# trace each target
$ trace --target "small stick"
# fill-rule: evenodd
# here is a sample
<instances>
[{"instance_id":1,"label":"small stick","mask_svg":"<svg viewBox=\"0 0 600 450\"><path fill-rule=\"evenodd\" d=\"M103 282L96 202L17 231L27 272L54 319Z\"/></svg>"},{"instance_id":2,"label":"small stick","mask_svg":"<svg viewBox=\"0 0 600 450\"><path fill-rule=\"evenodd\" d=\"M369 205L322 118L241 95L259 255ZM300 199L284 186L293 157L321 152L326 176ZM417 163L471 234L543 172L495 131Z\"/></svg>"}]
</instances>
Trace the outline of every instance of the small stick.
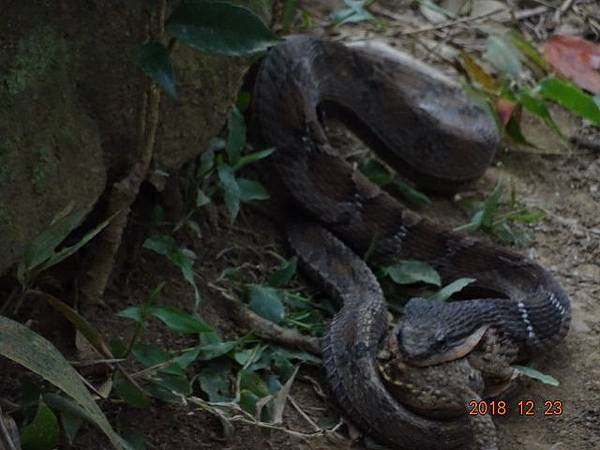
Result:
<instances>
[{"instance_id":1,"label":"small stick","mask_svg":"<svg viewBox=\"0 0 600 450\"><path fill-rule=\"evenodd\" d=\"M456 20L446 22L415 30L406 31L398 33L397 35L404 36L423 33L426 32L438 30L445 28L451 27L459 24L466 23L489 17L502 12L506 12L507 10L503 8L499 8L485 13L474 16L470 16L461 18Z\"/></svg>"},{"instance_id":2,"label":"small stick","mask_svg":"<svg viewBox=\"0 0 600 450\"><path fill-rule=\"evenodd\" d=\"M290 396L289 394L288 399L296 411L313 427L315 431L319 432L322 431L322 428L308 416L304 410L300 407L291 395Z\"/></svg>"},{"instance_id":3,"label":"small stick","mask_svg":"<svg viewBox=\"0 0 600 450\"><path fill-rule=\"evenodd\" d=\"M557 11L557 19L561 17L560 16L568 11L572 5L573 4L573 0L564 0L564 1Z\"/></svg>"},{"instance_id":4,"label":"small stick","mask_svg":"<svg viewBox=\"0 0 600 450\"><path fill-rule=\"evenodd\" d=\"M249 329L258 336L262 338L281 345L302 349L316 355L321 355L321 352L318 339L314 337L304 335L292 329L282 327L260 316L253 312L225 289L211 283L207 283L209 287L219 292L224 300L227 304L229 312L233 315L234 320L243 326Z\"/></svg>"}]
</instances>

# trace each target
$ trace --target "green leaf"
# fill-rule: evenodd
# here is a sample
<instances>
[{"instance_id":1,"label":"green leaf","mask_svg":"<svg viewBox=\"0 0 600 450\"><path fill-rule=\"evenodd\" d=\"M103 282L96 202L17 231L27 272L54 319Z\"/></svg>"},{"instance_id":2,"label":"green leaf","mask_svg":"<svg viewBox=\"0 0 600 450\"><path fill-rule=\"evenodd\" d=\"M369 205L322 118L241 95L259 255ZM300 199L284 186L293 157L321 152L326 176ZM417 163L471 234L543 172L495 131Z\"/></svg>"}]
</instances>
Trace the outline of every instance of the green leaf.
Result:
<instances>
[{"instance_id":1,"label":"green leaf","mask_svg":"<svg viewBox=\"0 0 600 450\"><path fill-rule=\"evenodd\" d=\"M212 327L199 317L189 313L184 312L174 307L167 306L161 307L155 306L147 307L147 313L162 321L171 331L187 334L193 334L213 331Z\"/></svg>"},{"instance_id":2,"label":"green leaf","mask_svg":"<svg viewBox=\"0 0 600 450\"><path fill-rule=\"evenodd\" d=\"M177 374L159 373L155 379L155 383L162 387L168 391L185 396L189 396L192 392L191 384L186 375Z\"/></svg>"},{"instance_id":3,"label":"green leaf","mask_svg":"<svg viewBox=\"0 0 600 450\"><path fill-rule=\"evenodd\" d=\"M114 383L113 385L114 389L121 399L125 401L129 405L136 408L145 408L150 407L151 401L144 391L123 377L120 373L116 373L114 379Z\"/></svg>"},{"instance_id":4,"label":"green leaf","mask_svg":"<svg viewBox=\"0 0 600 450\"><path fill-rule=\"evenodd\" d=\"M85 421L94 424L94 419L74 401L64 396L52 393L43 394L43 398L46 404L52 409L60 412L61 422L66 436L70 443L73 442L78 432L83 421Z\"/></svg>"},{"instance_id":5,"label":"green leaf","mask_svg":"<svg viewBox=\"0 0 600 450\"><path fill-rule=\"evenodd\" d=\"M201 1L203 2L185 2L179 5L168 19L166 23L166 30L181 41L202 52L232 56L242 56L265 50L269 47L274 45L280 40L268 28L259 17L250 10L246 8L225 2Z\"/></svg>"},{"instance_id":6,"label":"green leaf","mask_svg":"<svg viewBox=\"0 0 600 450\"><path fill-rule=\"evenodd\" d=\"M197 308L200 301L200 294L195 281L195 275L193 267L196 256L193 251L181 246L172 236L166 235L160 235L147 238L142 247L167 257L171 262L179 268L184 278L192 287L194 291L195 304Z\"/></svg>"},{"instance_id":7,"label":"green leaf","mask_svg":"<svg viewBox=\"0 0 600 450\"><path fill-rule=\"evenodd\" d=\"M247 154L240 157L233 167L233 171L237 171L249 164L265 158L271 155L275 151L275 147Z\"/></svg>"},{"instance_id":8,"label":"green leaf","mask_svg":"<svg viewBox=\"0 0 600 450\"><path fill-rule=\"evenodd\" d=\"M526 376L540 381L546 384L554 386L558 386L561 384L558 380L551 376L538 371L538 370L525 366L515 365L511 366L521 373Z\"/></svg>"},{"instance_id":9,"label":"green leaf","mask_svg":"<svg viewBox=\"0 0 600 450\"><path fill-rule=\"evenodd\" d=\"M242 369L239 373L240 381L240 388L245 389L253 393L259 397L259 398L264 397L270 394L268 387L263 379L255 372L246 369Z\"/></svg>"},{"instance_id":10,"label":"green leaf","mask_svg":"<svg viewBox=\"0 0 600 450\"><path fill-rule=\"evenodd\" d=\"M115 448L120 449L128 448L126 443L116 434L100 409L81 381L78 374L52 344L26 327L5 317L0 316L0 355L12 360L17 363L22 365L45 379L56 386L76 400L108 437Z\"/></svg>"},{"instance_id":11,"label":"green leaf","mask_svg":"<svg viewBox=\"0 0 600 450\"><path fill-rule=\"evenodd\" d=\"M395 174L390 172L385 166L375 159L370 159L364 164L360 166L361 172L372 182L382 187L393 184L396 190L402 194L404 198L417 205L422 204L429 204L431 201L428 196L416 190L409 185L398 178Z\"/></svg>"},{"instance_id":12,"label":"green leaf","mask_svg":"<svg viewBox=\"0 0 600 450\"><path fill-rule=\"evenodd\" d=\"M240 391L240 397L239 404L242 409L250 415L255 416L257 412L257 404L260 399L257 395L250 391L245 389Z\"/></svg>"},{"instance_id":13,"label":"green leaf","mask_svg":"<svg viewBox=\"0 0 600 450\"><path fill-rule=\"evenodd\" d=\"M103 222L92 230L85 234L81 240L72 246L66 247L57 252L56 249L66 238L82 221L87 211L83 210L68 214L70 213L60 213L65 215L57 219L45 230L37 237L25 253L23 261L18 267L17 276L19 280L22 284L28 284L38 273L47 269L61 262L65 259L74 254L91 240L108 225L112 217Z\"/></svg>"},{"instance_id":14,"label":"green leaf","mask_svg":"<svg viewBox=\"0 0 600 450\"><path fill-rule=\"evenodd\" d=\"M110 348L103 337L98 330L94 327L74 309L59 299L49 294L43 293L43 296L51 307L60 313L70 322L100 354L108 358L112 358L113 356Z\"/></svg>"},{"instance_id":15,"label":"green leaf","mask_svg":"<svg viewBox=\"0 0 600 450\"><path fill-rule=\"evenodd\" d=\"M199 353L197 359L199 360L206 361L214 359L228 353L236 347L238 343L237 341L225 341L227 342L222 342L204 345L199 347Z\"/></svg>"},{"instance_id":16,"label":"green leaf","mask_svg":"<svg viewBox=\"0 0 600 450\"><path fill-rule=\"evenodd\" d=\"M441 301L445 301L451 297L454 294L460 291L465 287L470 284L477 280L473 278L460 278L442 288L436 293L428 297L429 299Z\"/></svg>"},{"instance_id":17,"label":"green leaf","mask_svg":"<svg viewBox=\"0 0 600 450\"><path fill-rule=\"evenodd\" d=\"M171 359L171 354L160 348L154 345L138 342L133 346L132 351L132 355L142 364L146 367L150 367L155 366Z\"/></svg>"},{"instance_id":18,"label":"green leaf","mask_svg":"<svg viewBox=\"0 0 600 450\"><path fill-rule=\"evenodd\" d=\"M246 143L246 124L243 116L237 107L233 107L229 114L228 123L228 135L225 149L228 157L228 161L231 165L235 165L240 158L241 153Z\"/></svg>"},{"instance_id":19,"label":"green leaf","mask_svg":"<svg viewBox=\"0 0 600 450\"><path fill-rule=\"evenodd\" d=\"M255 365L268 351L269 347L266 345L257 345L252 348L248 349L244 349L236 352L233 355L234 360L240 365L243 366L251 365L253 370L259 370ZM269 366L269 364L266 364L259 368L265 368Z\"/></svg>"},{"instance_id":20,"label":"green leaf","mask_svg":"<svg viewBox=\"0 0 600 450\"><path fill-rule=\"evenodd\" d=\"M541 118L547 126L551 129L560 137L564 139L564 136L558 127L551 115L547 107L543 101L528 94L528 93L524 91L519 93L517 97L519 102L529 111L534 114Z\"/></svg>"},{"instance_id":21,"label":"green leaf","mask_svg":"<svg viewBox=\"0 0 600 450\"><path fill-rule=\"evenodd\" d=\"M376 19L365 8L370 2L366 0L344 0L344 2L348 8L336 11L333 12L331 16L333 21L336 25L341 25L347 23L356 23L364 21L372 21Z\"/></svg>"},{"instance_id":22,"label":"green leaf","mask_svg":"<svg viewBox=\"0 0 600 450\"><path fill-rule=\"evenodd\" d=\"M173 359L174 365L175 367L179 367L183 369L186 368L197 360L200 352L200 347L196 347L191 350L186 351L181 354Z\"/></svg>"},{"instance_id":23,"label":"green leaf","mask_svg":"<svg viewBox=\"0 0 600 450\"><path fill-rule=\"evenodd\" d=\"M463 231L468 233L476 231L482 227L483 221L483 210L479 210L474 213L470 222L464 225L460 226L454 228L454 231Z\"/></svg>"},{"instance_id":24,"label":"green leaf","mask_svg":"<svg viewBox=\"0 0 600 450\"><path fill-rule=\"evenodd\" d=\"M493 218L496 213L503 190L503 185L502 180L499 180L494 189L483 203L482 208L475 213L469 223L455 228L454 231L459 231L472 232L477 230L482 227L491 227L493 224Z\"/></svg>"},{"instance_id":25,"label":"green leaf","mask_svg":"<svg viewBox=\"0 0 600 450\"><path fill-rule=\"evenodd\" d=\"M145 74L153 80L169 95L173 98L176 98L175 77L168 50L159 42L150 42L138 47L136 54L136 63L141 67Z\"/></svg>"},{"instance_id":26,"label":"green leaf","mask_svg":"<svg viewBox=\"0 0 600 450\"><path fill-rule=\"evenodd\" d=\"M283 12L281 16L281 23L285 34L289 34L289 30L296 17L299 10L299 0L284 0L283 8Z\"/></svg>"},{"instance_id":27,"label":"green leaf","mask_svg":"<svg viewBox=\"0 0 600 450\"><path fill-rule=\"evenodd\" d=\"M387 170L383 164L378 161L374 159L370 159L364 164L360 165L360 171L372 182L382 187L387 185L393 182L395 175Z\"/></svg>"},{"instance_id":28,"label":"green leaf","mask_svg":"<svg viewBox=\"0 0 600 450\"><path fill-rule=\"evenodd\" d=\"M43 396L44 401L52 410L60 412L61 423L67 440L72 444L83 422L86 421L93 424L94 420L76 403L70 399L54 393L48 393Z\"/></svg>"},{"instance_id":29,"label":"green leaf","mask_svg":"<svg viewBox=\"0 0 600 450\"><path fill-rule=\"evenodd\" d=\"M241 197L240 189L234 175L232 167L225 164L223 164L218 167L218 174L224 194L225 203L230 219L230 223L234 222L239 212L240 204L240 195Z\"/></svg>"},{"instance_id":30,"label":"green leaf","mask_svg":"<svg viewBox=\"0 0 600 450\"><path fill-rule=\"evenodd\" d=\"M282 322L285 316L285 311L283 303L283 296L280 290L272 287L256 285L252 285L249 287L250 309L262 317L278 324Z\"/></svg>"},{"instance_id":31,"label":"green leaf","mask_svg":"<svg viewBox=\"0 0 600 450\"><path fill-rule=\"evenodd\" d=\"M61 422L63 431L70 445L72 445L83 423L83 419L75 415L63 411L60 415Z\"/></svg>"},{"instance_id":32,"label":"green leaf","mask_svg":"<svg viewBox=\"0 0 600 450\"><path fill-rule=\"evenodd\" d=\"M145 386L145 390L147 391L148 395L165 403L169 403L179 405L184 405L181 396L177 395L170 390L164 387L158 383L152 382Z\"/></svg>"},{"instance_id":33,"label":"green leaf","mask_svg":"<svg viewBox=\"0 0 600 450\"><path fill-rule=\"evenodd\" d=\"M200 189L197 190L196 199L196 207L199 208L204 206L210 203L211 201L210 197L204 193L205 192Z\"/></svg>"},{"instance_id":34,"label":"green leaf","mask_svg":"<svg viewBox=\"0 0 600 450\"><path fill-rule=\"evenodd\" d=\"M494 235L501 240L515 244L520 245L525 244L529 239L528 235L524 232L514 227L511 226L504 220L499 223L494 225L491 230Z\"/></svg>"},{"instance_id":35,"label":"green leaf","mask_svg":"<svg viewBox=\"0 0 600 450\"><path fill-rule=\"evenodd\" d=\"M493 221L493 217L496 212L498 208L499 202L504 188L503 183L501 179L499 179L494 189L485 201L483 207L482 226L491 226Z\"/></svg>"},{"instance_id":36,"label":"green leaf","mask_svg":"<svg viewBox=\"0 0 600 450\"><path fill-rule=\"evenodd\" d=\"M168 306L149 306L145 308L141 307L130 307L117 313L118 316L134 320L139 323L143 323L145 317L152 316L162 321L167 327L173 331L186 334L195 334L199 333L214 332L213 328L198 316L184 312L174 307Z\"/></svg>"},{"instance_id":37,"label":"green leaf","mask_svg":"<svg viewBox=\"0 0 600 450\"><path fill-rule=\"evenodd\" d=\"M108 225L114 216L112 216L105 220L83 236L77 243L71 246L62 248L61 250L55 253L45 262L36 269L39 271L43 271L61 262L65 259L73 255L89 242Z\"/></svg>"},{"instance_id":38,"label":"green leaf","mask_svg":"<svg viewBox=\"0 0 600 450\"><path fill-rule=\"evenodd\" d=\"M591 121L597 125L600 124L600 107L595 101L593 97L584 92L573 84L552 77L542 80L533 90L546 99L554 101L574 113L582 117Z\"/></svg>"},{"instance_id":39,"label":"green leaf","mask_svg":"<svg viewBox=\"0 0 600 450\"><path fill-rule=\"evenodd\" d=\"M318 365L322 365L322 360L319 358L309 353L301 351L287 349L280 347L274 347L274 353L283 357L293 360L297 360L307 364Z\"/></svg>"},{"instance_id":40,"label":"green leaf","mask_svg":"<svg viewBox=\"0 0 600 450\"><path fill-rule=\"evenodd\" d=\"M520 114L518 115L513 113L510 118L505 127L505 132L511 139L517 143L529 146L534 147L525 137L521 129L520 122Z\"/></svg>"},{"instance_id":41,"label":"green leaf","mask_svg":"<svg viewBox=\"0 0 600 450\"><path fill-rule=\"evenodd\" d=\"M247 111L251 103L252 96L250 92L246 90L240 90L238 94L236 102L236 106L239 111L243 113Z\"/></svg>"},{"instance_id":42,"label":"green leaf","mask_svg":"<svg viewBox=\"0 0 600 450\"><path fill-rule=\"evenodd\" d=\"M144 308L135 306L137 307L130 307L125 309L121 311L116 314L117 316L133 320L138 323L143 323L146 319Z\"/></svg>"},{"instance_id":43,"label":"green leaf","mask_svg":"<svg viewBox=\"0 0 600 450\"><path fill-rule=\"evenodd\" d=\"M219 281L224 279L230 281L241 282L243 279L242 267L226 267L222 272L219 277Z\"/></svg>"},{"instance_id":44,"label":"green leaf","mask_svg":"<svg viewBox=\"0 0 600 450\"><path fill-rule=\"evenodd\" d=\"M209 401L214 402L224 402L232 400L231 389L230 372L231 366L229 362L217 361L213 361L206 367L200 370L197 377L199 381L201 389L208 395Z\"/></svg>"},{"instance_id":45,"label":"green leaf","mask_svg":"<svg viewBox=\"0 0 600 450\"><path fill-rule=\"evenodd\" d=\"M416 205L429 204L431 203L431 199L425 194L415 189L403 181L396 177L393 181L394 186L403 196L407 200Z\"/></svg>"},{"instance_id":46,"label":"green leaf","mask_svg":"<svg viewBox=\"0 0 600 450\"><path fill-rule=\"evenodd\" d=\"M54 220L33 242L25 252L23 262L25 270L30 270L38 267L49 259L55 254L55 250L78 225L83 221L86 211L82 210L69 213L72 208L73 204L69 204L63 212L59 213L60 217Z\"/></svg>"},{"instance_id":47,"label":"green leaf","mask_svg":"<svg viewBox=\"0 0 600 450\"><path fill-rule=\"evenodd\" d=\"M215 149L212 147L208 147L210 148L201 154L200 159L200 163L196 175L199 178L204 178L210 171L213 168L215 160ZM225 144L223 141L222 145L225 146Z\"/></svg>"},{"instance_id":48,"label":"green leaf","mask_svg":"<svg viewBox=\"0 0 600 450\"><path fill-rule=\"evenodd\" d=\"M236 179L239 189L241 202L248 202L258 200L262 200L269 199L270 197L269 193L261 183L257 181L239 177L241 178Z\"/></svg>"},{"instance_id":49,"label":"green leaf","mask_svg":"<svg viewBox=\"0 0 600 450\"><path fill-rule=\"evenodd\" d=\"M547 72L549 69L548 65L536 48L529 42L525 39L523 35L516 31L512 30L507 33L506 38L524 55L531 61L542 69Z\"/></svg>"},{"instance_id":50,"label":"green leaf","mask_svg":"<svg viewBox=\"0 0 600 450\"><path fill-rule=\"evenodd\" d=\"M44 402L40 400L37 412L32 422L26 425L21 431L21 443L24 450L50 450L54 448L58 445L60 434L60 430L58 420L56 416Z\"/></svg>"},{"instance_id":51,"label":"green leaf","mask_svg":"<svg viewBox=\"0 0 600 450\"><path fill-rule=\"evenodd\" d=\"M391 278L395 283L403 285L421 282L441 286L441 279L437 271L427 263L419 261L410 260L401 262L395 265L383 268L383 273Z\"/></svg>"},{"instance_id":52,"label":"green leaf","mask_svg":"<svg viewBox=\"0 0 600 450\"><path fill-rule=\"evenodd\" d=\"M510 214L508 217L511 221L529 224L534 224L540 222L545 216L544 212L540 210L534 211L530 211L526 211Z\"/></svg>"},{"instance_id":53,"label":"green leaf","mask_svg":"<svg viewBox=\"0 0 600 450\"><path fill-rule=\"evenodd\" d=\"M523 71L520 58L520 53L510 41L504 37L499 35L490 35L486 43L486 51L483 57L488 60L497 71L514 79L517 79Z\"/></svg>"},{"instance_id":54,"label":"green leaf","mask_svg":"<svg viewBox=\"0 0 600 450\"><path fill-rule=\"evenodd\" d=\"M287 285L292 278L296 272L297 268L297 262L298 260L296 255L285 262L273 272L269 278L269 285L276 287L281 287Z\"/></svg>"}]
</instances>

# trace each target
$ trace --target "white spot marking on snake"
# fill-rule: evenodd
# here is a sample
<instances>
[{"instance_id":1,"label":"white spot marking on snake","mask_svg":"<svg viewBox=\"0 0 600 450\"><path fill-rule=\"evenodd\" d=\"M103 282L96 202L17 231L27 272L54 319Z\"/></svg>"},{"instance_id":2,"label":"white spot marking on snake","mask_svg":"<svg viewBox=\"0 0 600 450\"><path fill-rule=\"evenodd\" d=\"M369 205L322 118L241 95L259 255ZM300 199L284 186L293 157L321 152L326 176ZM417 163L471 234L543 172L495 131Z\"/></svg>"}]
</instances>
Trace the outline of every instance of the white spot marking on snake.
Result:
<instances>
[{"instance_id":1,"label":"white spot marking on snake","mask_svg":"<svg viewBox=\"0 0 600 450\"><path fill-rule=\"evenodd\" d=\"M558 310L560 315L562 316L565 314L565 310L563 306L560 303L554 293L551 293L550 296L550 301L553 306Z\"/></svg>"},{"instance_id":2,"label":"white spot marking on snake","mask_svg":"<svg viewBox=\"0 0 600 450\"><path fill-rule=\"evenodd\" d=\"M401 242L403 241L406 236L407 232L407 229L403 226L400 225L398 228L398 231L393 235L393 239L398 241Z\"/></svg>"},{"instance_id":3,"label":"white spot marking on snake","mask_svg":"<svg viewBox=\"0 0 600 450\"><path fill-rule=\"evenodd\" d=\"M523 321L527 326L528 336L531 339L535 338L535 332L533 331L533 327L528 317L528 314L527 309L524 303L520 301L517 304L521 317Z\"/></svg>"}]
</instances>

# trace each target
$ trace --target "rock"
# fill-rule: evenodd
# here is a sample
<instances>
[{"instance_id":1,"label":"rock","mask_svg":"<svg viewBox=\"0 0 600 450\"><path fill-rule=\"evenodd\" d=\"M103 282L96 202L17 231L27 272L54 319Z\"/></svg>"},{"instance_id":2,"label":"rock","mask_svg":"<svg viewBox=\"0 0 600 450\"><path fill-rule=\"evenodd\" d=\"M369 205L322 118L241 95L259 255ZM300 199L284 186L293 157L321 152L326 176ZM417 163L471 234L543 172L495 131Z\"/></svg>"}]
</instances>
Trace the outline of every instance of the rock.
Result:
<instances>
[{"instance_id":1,"label":"rock","mask_svg":"<svg viewBox=\"0 0 600 450\"><path fill-rule=\"evenodd\" d=\"M71 202L78 208L91 208L108 186L125 175L136 156L138 109L140 101L140 70L134 62L135 50L143 42L140 32L140 7L150 4L144 0L94 0L86 2L41 2L26 0L3 5L0 26L3 38L0 48L0 127L0 275L17 262L27 246L50 222L55 215ZM210 139L221 130L251 61L247 58L207 57L179 43L172 56L177 78L178 100L163 97L153 165L153 172L174 171L204 151ZM239 0L265 18L269 17L272 0ZM168 13L178 3L168 1Z\"/></svg>"},{"instance_id":2,"label":"rock","mask_svg":"<svg viewBox=\"0 0 600 450\"><path fill-rule=\"evenodd\" d=\"M0 50L0 66L9 68L0 77L0 104L4 105L0 110L0 236L0 274L17 261L27 246L49 223L54 216L73 201L76 209L90 209L103 191L106 181L106 171L103 161L100 136L96 125L78 102L74 84L67 69L64 42L59 32L50 25L28 23L29 17L11 16L23 22L10 22L7 35L9 43Z\"/></svg>"}]
</instances>

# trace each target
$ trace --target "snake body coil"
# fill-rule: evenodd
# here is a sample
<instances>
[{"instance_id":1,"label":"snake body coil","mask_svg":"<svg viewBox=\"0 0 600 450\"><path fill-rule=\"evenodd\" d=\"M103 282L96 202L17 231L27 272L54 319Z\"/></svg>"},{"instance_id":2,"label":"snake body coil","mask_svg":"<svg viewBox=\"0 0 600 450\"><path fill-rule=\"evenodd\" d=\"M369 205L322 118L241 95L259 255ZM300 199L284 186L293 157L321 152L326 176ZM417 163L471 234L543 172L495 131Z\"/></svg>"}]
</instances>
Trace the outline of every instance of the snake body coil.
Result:
<instances>
[{"instance_id":1,"label":"snake body coil","mask_svg":"<svg viewBox=\"0 0 600 450\"><path fill-rule=\"evenodd\" d=\"M326 372L337 402L359 426L381 440L404 449L448 449L464 444L465 416L441 420L422 417L410 411L389 394L378 373L376 357L388 325L383 295L371 271L357 255L370 249L378 261L422 260L436 267L445 283L465 276L477 279L473 286L490 294L484 298L446 303L413 299L407 304L404 324L398 331L398 343L406 358L416 365L427 366L451 361L471 351L485 331L492 329L517 348L520 356L533 356L553 346L567 334L570 320L570 303L562 288L545 269L524 257L494 245L449 232L405 208L399 201L367 180L331 149L320 120L320 110L332 106L343 113L351 126L384 159L428 190L452 192L482 175L494 154L498 139L495 122L455 84L436 73L378 47L349 47L314 37L294 36L270 51L260 69L255 86L254 109L264 143L277 148L271 160L286 189L305 212L323 226L300 223L290 228L290 243L319 280L345 301L342 309L333 320L323 344Z\"/></svg>"}]
</instances>

